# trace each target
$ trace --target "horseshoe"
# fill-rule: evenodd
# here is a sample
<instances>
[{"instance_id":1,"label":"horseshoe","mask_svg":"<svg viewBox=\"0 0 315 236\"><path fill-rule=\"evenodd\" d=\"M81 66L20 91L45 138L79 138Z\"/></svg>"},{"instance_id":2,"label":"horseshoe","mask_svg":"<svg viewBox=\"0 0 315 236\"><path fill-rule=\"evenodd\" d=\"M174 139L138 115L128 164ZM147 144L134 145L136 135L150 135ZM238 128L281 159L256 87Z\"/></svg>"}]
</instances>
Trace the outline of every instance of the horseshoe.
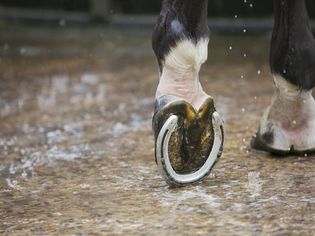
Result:
<instances>
[{"instance_id":1,"label":"horseshoe","mask_svg":"<svg viewBox=\"0 0 315 236\"><path fill-rule=\"evenodd\" d=\"M209 175L214 166L221 155L223 146L224 138L223 121L217 111L212 114L212 120L214 135L214 140L213 144L212 149L205 163L196 171L192 173L184 174L180 174L175 171L171 164L169 156L169 142L172 134L175 130L177 126L179 118L175 115L171 115L164 124L157 138L156 151L157 162L159 169L160 173L166 182L170 185L181 186L195 183L202 180Z\"/></svg>"}]
</instances>

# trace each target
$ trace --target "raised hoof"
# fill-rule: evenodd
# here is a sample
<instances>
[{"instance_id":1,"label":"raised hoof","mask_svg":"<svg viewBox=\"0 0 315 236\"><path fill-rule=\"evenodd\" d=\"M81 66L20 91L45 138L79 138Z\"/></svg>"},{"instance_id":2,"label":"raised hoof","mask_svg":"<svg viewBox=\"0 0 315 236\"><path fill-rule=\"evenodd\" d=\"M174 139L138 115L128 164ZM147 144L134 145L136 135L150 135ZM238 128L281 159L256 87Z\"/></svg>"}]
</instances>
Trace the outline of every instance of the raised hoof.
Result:
<instances>
[{"instance_id":1,"label":"raised hoof","mask_svg":"<svg viewBox=\"0 0 315 236\"><path fill-rule=\"evenodd\" d=\"M153 119L153 128L155 135L155 153L157 165L162 176L167 183L172 186L181 186L198 182L208 176L222 153L224 136L223 127L223 123L219 115L215 110L213 101L210 97L206 99L197 112L191 105L184 101L170 96L164 96L157 102Z\"/></svg>"}]
</instances>

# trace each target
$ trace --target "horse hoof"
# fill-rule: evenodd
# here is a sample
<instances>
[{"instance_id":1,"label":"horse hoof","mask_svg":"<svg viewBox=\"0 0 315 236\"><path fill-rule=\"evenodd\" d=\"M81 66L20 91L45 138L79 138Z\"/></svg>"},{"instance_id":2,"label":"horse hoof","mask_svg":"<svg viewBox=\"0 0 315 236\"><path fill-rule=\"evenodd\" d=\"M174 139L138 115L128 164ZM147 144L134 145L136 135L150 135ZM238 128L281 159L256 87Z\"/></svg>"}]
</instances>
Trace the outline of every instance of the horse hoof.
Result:
<instances>
[{"instance_id":1,"label":"horse hoof","mask_svg":"<svg viewBox=\"0 0 315 236\"><path fill-rule=\"evenodd\" d=\"M214 107L213 99L208 97L197 112L189 103L182 100L172 98L172 97L165 96L157 102L153 119L153 130L155 134L155 154L157 165L162 176L167 183L172 186L181 186L198 182L208 176L222 154L224 138L223 122L220 116Z\"/></svg>"},{"instance_id":2,"label":"horse hoof","mask_svg":"<svg viewBox=\"0 0 315 236\"><path fill-rule=\"evenodd\" d=\"M277 137L274 133L271 132L262 134L261 133L259 129L256 134L253 137L251 141L251 147L256 150L258 151L262 151L276 155L281 156L295 155L300 156L304 156L315 153L315 148L313 147L298 148L292 144L288 143L286 139L282 137L284 141L280 142L277 140L279 142L275 142L275 135L278 140L280 136L278 133ZM286 145L279 145L279 143L283 143Z\"/></svg>"}]
</instances>

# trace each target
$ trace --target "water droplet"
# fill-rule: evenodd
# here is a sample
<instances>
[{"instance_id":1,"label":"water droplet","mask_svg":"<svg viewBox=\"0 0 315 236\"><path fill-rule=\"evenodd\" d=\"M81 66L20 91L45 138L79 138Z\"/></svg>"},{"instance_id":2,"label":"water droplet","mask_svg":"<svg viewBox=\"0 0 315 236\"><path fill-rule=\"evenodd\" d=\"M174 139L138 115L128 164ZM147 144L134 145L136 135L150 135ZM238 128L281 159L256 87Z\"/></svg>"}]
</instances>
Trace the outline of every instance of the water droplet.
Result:
<instances>
[{"instance_id":1,"label":"water droplet","mask_svg":"<svg viewBox=\"0 0 315 236\"><path fill-rule=\"evenodd\" d=\"M24 170L22 174L20 175L24 178L27 178L27 174L25 170Z\"/></svg>"},{"instance_id":2,"label":"water droplet","mask_svg":"<svg viewBox=\"0 0 315 236\"><path fill-rule=\"evenodd\" d=\"M89 189L91 187L90 184L80 184L80 188L85 189Z\"/></svg>"},{"instance_id":3,"label":"water droplet","mask_svg":"<svg viewBox=\"0 0 315 236\"><path fill-rule=\"evenodd\" d=\"M229 50L232 50L234 48L231 46L229 46Z\"/></svg>"},{"instance_id":4,"label":"water droplet","mask_svg":"<svg viewBox=\"0 0 315 236\"><path fill-rule=\"evenodd\" d=\"M260 69L259 71L258 69L257 74L260 75L261 73Z\"/></svg>"},{"instance_id":5,"label":"water droplet","mask_svg":"<svg viewBox=\"0 0 315 236\"><path fill-rule=\"evenodd\" d=\"M59 25L62 27L66 25L66 20L65 19L62 19L59 21Z\"/></svg>"},{"instance_id":6,"label":"water droplet","mask_svg":"<svg viewBox=\"0 0 315 236\"><path fill-rule=\"evenodd\" d=\"M9 44L5 43L3 47L4 50L8 50L10 48Z\"/></svg>"}]
</instances>

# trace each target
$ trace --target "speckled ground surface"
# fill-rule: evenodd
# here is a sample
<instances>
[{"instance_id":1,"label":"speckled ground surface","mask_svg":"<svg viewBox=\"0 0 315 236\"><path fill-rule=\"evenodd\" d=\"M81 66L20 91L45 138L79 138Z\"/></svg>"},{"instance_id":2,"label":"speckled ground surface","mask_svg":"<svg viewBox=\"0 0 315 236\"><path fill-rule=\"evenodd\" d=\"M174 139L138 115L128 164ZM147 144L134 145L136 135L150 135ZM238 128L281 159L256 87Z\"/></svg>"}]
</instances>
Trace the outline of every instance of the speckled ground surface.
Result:
<instances>
[{"instance_id":1,"label":"speckled ground surface","mask_svg":"<svg viewBox=\"0 0 315 236\"><path fill-rule=\"evenodd\" d=\"M227 36L213 35L210 47L209 60L202 70L201 80L206 91L215 98L218 109L225 119L226 143L223 156L210 177L201 184L178 189L169 189L159 175L154 160L154 145L151 127L151 118L154 102L153 98L158 79L157 66L150 47L150 30L136 31L98 27L23 27L19 26L9 27L0 23L0 235L232 235L315 235L315 158L311 156L279 158L251 150L249 144L251 137L256 130L264 108L269 104L273 90L268 64L269 36Z\"/></svg>"}]
</instances>

